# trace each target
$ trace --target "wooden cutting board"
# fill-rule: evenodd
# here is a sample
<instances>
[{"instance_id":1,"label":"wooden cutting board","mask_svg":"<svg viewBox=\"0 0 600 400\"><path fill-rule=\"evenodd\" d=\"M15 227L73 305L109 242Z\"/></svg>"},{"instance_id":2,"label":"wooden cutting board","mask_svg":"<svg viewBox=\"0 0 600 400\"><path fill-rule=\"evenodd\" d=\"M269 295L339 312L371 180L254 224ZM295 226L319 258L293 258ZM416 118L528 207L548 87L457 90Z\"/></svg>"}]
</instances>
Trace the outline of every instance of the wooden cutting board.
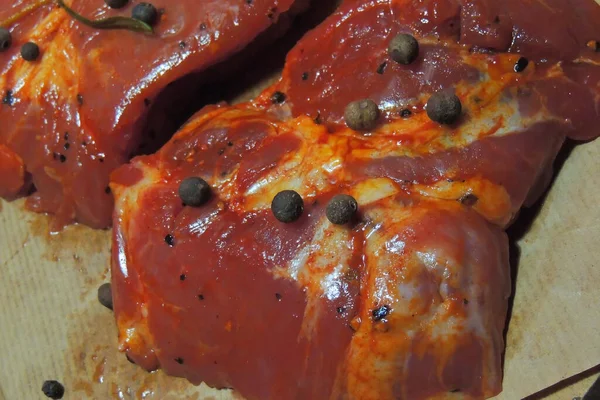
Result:
<instances>
[{"instance_id":1,"label":"wooden cutting board","mask_svg":"<svg viewBox=\"0 0 600 400\"><path fill-rule=\"evenodd\" d=\"M110 231L99 231L80 226L71 226L59 235L48 235L48 217L25 212L21 200L10 203L0 200L0 361L0 400L27 399L43 399L41 385L45 379L55 379L65 383L65 399L228 399L241 397L229 391L216 391L205 386L195 387L181 379L169 377L160 372L149 374L129 362L117 349L117 333L112 313L96 301L96 288L109 279ZM567 400L583 395L600 371L600 336L597 332L600 325L600 198L600 140L576 147L567 158L541 207L523 213L521 222L511 229L513 268L517 275L513 309L508 329L505 363L504 392L495 400L540 399ZM270 81L272 77L234 101L250 98Z\"/></svg>"}]
</instances>

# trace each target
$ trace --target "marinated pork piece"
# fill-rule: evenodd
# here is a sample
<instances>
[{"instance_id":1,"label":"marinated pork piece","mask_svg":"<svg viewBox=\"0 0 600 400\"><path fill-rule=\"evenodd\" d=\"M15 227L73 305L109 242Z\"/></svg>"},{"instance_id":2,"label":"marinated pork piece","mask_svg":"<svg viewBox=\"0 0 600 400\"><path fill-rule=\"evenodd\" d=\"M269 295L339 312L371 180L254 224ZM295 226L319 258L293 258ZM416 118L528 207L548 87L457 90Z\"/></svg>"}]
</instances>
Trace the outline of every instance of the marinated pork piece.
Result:
<instances>
[{"instance_id":1,"label":"marinated pork piece","mask_svg":"<svg viewBox=\"0 0 600 400\"><path fill-rule=\"evenodd\" d=\"M168 125L161 108L181 108L179 104L194 87L198 87L199 73L242 49L280 19L306 5L306 1L282 0L190 0L162 1L152 2L160 12L152 35L122 30L98 30L76 21L62 9L52 4L39 8L10 26L12 45L0 54L0 117L2 124L0 131L0 196L10 198L27 193L33 184L35 191L28 199L27 205L31 210L56 214L54 229L74 220L98 228L109 227L113 204L108 185L110 172L137 152L149 150L142 148L156 136L177 129ZM65 1L77 12L91 19L115 16L130 16L136 2L131 2L123 8L112 10L101 0ZM37 1L0 0L0 22ZM155 99L168 84L193 72L182 84L175 86L163 105L154 106ZM26 41L38 46L38 57L29 61L23 57L21 47ZM145 122L152 116L152 128L148 129ZM269 31L270 38L277 32Z\"/></svg>"},{"instance_id":2,"label":"marinated pork piece","mask_svg":"<svg viewBox=\"0 0 600 400\"><path fill-rule=\"evenodd\" d=\"M232 387L248 399L486 399L501 392L503 336L510 285L507 238L504 231L522 206L533 203L548 185L553 161L566 138L591 139L600 135L598 126L600 89L600 54L588 42L600 39L600 7L591 0L561 0L492 2L348 0L324 23L302 39L288 57L281 81L254 102L235 106L209 106L197 114L156 154L137 158L111 175L115 198L112 276L115 310L122 350L144 369L163 368L167 373L218 387ZM186 205L179 193L182 181L197 177L210 186L201 205ZM328 211L330 200L341 193L352 196L359 208L345 225ZM389 44L400 32L416 37L418 56L409 41ZM273 199L284 190L289 201L287 205Z\"/></svg>"}]
</instances>

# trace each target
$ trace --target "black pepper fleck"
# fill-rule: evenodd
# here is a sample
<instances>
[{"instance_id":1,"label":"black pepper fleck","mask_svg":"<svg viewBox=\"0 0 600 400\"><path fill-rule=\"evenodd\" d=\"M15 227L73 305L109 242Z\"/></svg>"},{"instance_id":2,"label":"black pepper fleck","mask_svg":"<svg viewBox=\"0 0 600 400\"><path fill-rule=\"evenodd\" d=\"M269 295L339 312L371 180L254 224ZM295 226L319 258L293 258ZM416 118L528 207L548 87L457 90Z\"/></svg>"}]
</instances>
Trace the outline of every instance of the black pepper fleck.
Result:
<instances>
[{"instance_id":1,"label":"black pepper fleck","mask_svg":"<svg viewBox=\"0 0 600 400\"><path fill-rule=\"evenodd\" d=\"M13 96L13 92L12 90L8 90L5 92L5 96L3 98L2 103L10 106L14 105L15 99Z\"/></svg>"},{"instance_id":2,"label":"black pepper fleck","mask_svg":"<svg viewBox=\"0 0 600 400\"><path fill-rule=\"evenodd\" d=\"M275 91L271 97L271 100L273 104L280 104L286 101L286 96L283 92L279 91L276 91L276 93Z\"/></svg>"},{"instance_id":3,"label":"black pepper fleck","mask_svg":"<svg viewBox=\"0 0 600 400\"><path fill-rule=\"evenodd\" d=\"M66 162L66 156L62 154L60 154L59 157L60 162L62 163Z\"/></svg>"},{"instance_id":4,"label":"black pepper fleck","mask_svg":"<svg viewBox=\"0 0 600 400\"><path fill-rule=\"evenodd\" d=\"M387 65L387 62L382 62L378 67L376 72L381 75L383 74Z\"/></svg>"},{"instance_id":5,"label":"black pepper fleck","mask_svg":"<svg viewBox=\"0 0 600 400\"><path fill-rule=\"evenodd\" d=\"M80 106L83 105L84 101L84 99L82 95L81 94L77 94L76 98L78 103Z\"/></svg>"},{"instance_id":6,"label":"black pepper fleck","mask_svg":"<svg viewBox=\"0 0 600 400\"><path fill-rule=\"evenodd\" d=\"M123 8L128 2L128 0L105 0L105 4L106 3L108 7L115 9Z\"/></svg>"},{"instance_id":7,"label":"black pepper fleck","mask_svg":"<svg viewBox=\"0 0 600 400\"><path fill-rule=\"evenodd\" d=\"M345 308L343 307L337 307L337 311L340 315L341 314L345 312Z\"/></svg>"},{"instance_id":8,"label":"black pepper fleck","mask_svg":"<svg viewBox=\"0 0 600 400\"><path fill-rule=\"evenodd\" d=\"M226 144L230 147L234 145L234 143L230 141Z\"/></svg>"},{"instance_id":9,"label":"black pepper fleck","mask_svg":"<svg viewBox=\"0 0 600 400\"><path fill-rule=\"evenodd\" d=\"M170 234L167 234L164 239L167 244L172 247L174 246L175 242L174 236Z\"/></svg>"},{"instance_id":10,"label":"black pepper fleck","mask_svg":"<svg viewBox=\"0 0 600 400\"><path fill-rule=\"evenodd\" d=\"M178 357L174 359L175 361L176 362L181 365L184 364L184 359L180 357Z\"/></svg>"},{"instance_id":11,"label":"black pepper fleck","mask_svg":"<svg viewBox=\"0 0 600 400\"><path fill-rule=\"evenodd\" d=\"M463 205L469 206L473 206L477 203L478 199L478 198L475 194L469 193L461 197L459 200Z\"/></svg>"},{"instance_id":12,"label":"black pepper fleck","mask_svg":"<svg viewBox=\"0 0 600 400\"><path fill-rule=\"evenodd\" d=\"M12 38L11 34L9 30L3 27L0 27L0 52L2 52L6 50L11 46L12 42Z\"/></svg>"},{"instance_id":13,"label":"black pepper fleck","mask_svg":"<svg viewBox=\"0 0 600 400\"><path fill-rule=\"evenodd\" d=\"M151 104L151 100L148 98L144 98L144 104L145 106L149 106Z\"/></svg>"},{"instance_id":14,"label":"black pepper fleck","mask_svg":"<svg viewBox=\"0 0 600 400\"><path fill-rule=\"evenodd\" d=\"M525 70L527 67L529 63L528 59L527 59L524 57L520 57L514 66L514 71L518 73L519 73Z\"/></svg>"},{"instance_id":15,"label":"black pepper fleck","mask_svg":"<svg viewBox=\"0 0 600 400\"><path fill-rule=\"evenodd\" d=\"M203 301L205 299L204 295L200 294L197 296L200 301Z\"/></svg>"},{"instance_id":16,"label":"black pepper fleck","mask_svg":"<svg viewBox=\"0 0 600 400\"><path fill-rule=\"evenodd\" d=\"M322 122L322 118L320 112L318 112L316 117L315 117L313 121L314 121L315 124L320 125Z\"/></svg>"},{"instance_id":17,"label":"black pepper fleck","mask_svg":"<svg viewBox=\"0 0 600 400\"><path fill-rule=\"evenodd\" d=\"M199 27L200 28L198 29L202 31L207 29L207 25L205 23L201 23Z\"/></svg>"},{"instance_id":18,"label":"black pepper fleck","mask_svg":"<svg viewBox=\"0 0 600 400\"><path fill-rule=\"evenodd\" d=\"M379 321L387 317L389 314L391 310L389 306L385 305L381 307L373 310L372 312L372 316L375 321Z\"/></svg>"},{"instance_id":19,"label":"black pepper fleck","mask_svg":"<svg viewBox=\"0 0 600 400\"><path fill-rule=\"evenodd\" d=\"M500 23L500 17L498 16L496 16L493 21L495 23Z\"/></svg>"},{"instance_id":20,"label":"black pepper fleck","mask_svg":"<svg viewBox=\"0 0 600 400\"><path fill-rule=\"evenodd\" d=\"M184 281L186 280L186 276L185 274L181 274L179 278L181 280L179 281Z\"/></svg>"},{"instance_id":21,"label":"black pepper fleck","mask_svg":"<svg viewBox=\"0 0 600 400\"><path fill-rule=\"evenodd\" d=\"M179 47L182 49L183 49L187 46L186 45L185 41L180 41L179 43Z\"/></svg>"},{"instance_id":22,"label":"black pepper fleck","mask_svg":"<svg viewBox=\"0 0 600 400\"><path fill-rule=\"evenodd\" d=\"M98 160L101 164L102 163L104 162L104 158L103 157L99 157Z\"/></svg>"},{"instance_id":23,"label":"black pepper fleck","mask_svg":"<svg viewBox=\"0 0 600 400\"><path fill-rule=\"evenodd\" d=\"M68 141L69 139L69 133L67 132L65 132L63 137L65 141Z\"/></svg>"},{"instance_id":24,"label":"black pepper fleck","mask_svg":"<svg viewBox=\"0 0 600 400\"><path fill-rule=\"evenodd\" d=\"M469 300L465 299L463 299L463 303L466 305L470 304L469 303Z\"/></svg>"},{"instance_id":25,"label":"black pepper fleck","mask_svg":"<svg viewBox=\"0 0 600 400\"><path fill-rule=\"evenodd\" d=\"M65 143L63 147L64 147L65 150L68 150L70 148L70 144L69 143Z\"/></svg>"},{"instance_id":26,"label":"black pepper fleck","mask_svg":"<svg viewBox=\"0 0 600 400\"><path fill-rule=\"evenodd\" d=\"M301 77L302 80L305 81L307 80L309 76L308 72L304 72Z\"/></svg>"},{"instance_id":27,"label":"black pepper fleck","mask_svg":"<svg viewBox=\"0 0 600 400\"><path fill-rule=\"evenodd\" d=\"M219 149L218 153L219 155L223 155L225 151L225 148L220 148L222 149Z\"/></svg>"},{"instance_id":28,"label":"black pepper fleck","mask_svg":"<svg viewBox=\"0 0 600 400\"><path fill-rule=\"evenodd\" d=\"M411 110L407 109L403 109L401 112L401 117L404 118L409 118L412 114Z\"/></svg>"},{"instance_id":29,"label":"black pepper fleck","mask_svg":"<svg viewBox=\"0 0 600 400\"><path fill-rule=\"evenodd\" d=\"M49 398L55 400L62 399L64 395L65 390L63 385L59 382L55 380L48 380L43 383L42 388L43 393Z\"/></svg>"},{"instance_id":30,"label":"black pepper fleck","mask_svg":"<svg viewBox=\"0 0 600 400\"><path fill-rule=\"evenodd\" d=\"M108 185L105 189L105 193L108 194L112 193L111 192L111 190L109 186Z\"/></svg>"}]
</instances>

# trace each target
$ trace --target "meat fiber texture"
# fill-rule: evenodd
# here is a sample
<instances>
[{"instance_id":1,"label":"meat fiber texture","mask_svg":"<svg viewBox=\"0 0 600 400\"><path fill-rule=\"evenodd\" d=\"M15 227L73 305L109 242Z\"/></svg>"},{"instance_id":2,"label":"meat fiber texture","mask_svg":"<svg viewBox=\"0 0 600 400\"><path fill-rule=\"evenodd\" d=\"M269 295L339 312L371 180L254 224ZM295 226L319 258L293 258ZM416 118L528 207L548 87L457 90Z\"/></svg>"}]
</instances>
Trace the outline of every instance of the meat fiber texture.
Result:
<instances>
[{"instance_id":1,"label":"meat fiber texture","mask_svg":"<svg viewBox=\"0 0 600 400\"><path fill-rule=\"evenodd\" d=\"M209 106L198 113L155 155L138 157L112 174L111 187L116 197L112 263L114 303L121 350L145 369L163 368L167 373L218 387L232 387L248 399L486 399L501 392L503 337L511 283L506 228L524 205L532 204L549 184L553 162L565 139L590 140L599 135L600 56L593 38L600 38L600 8L593 0L495 1L348 0L319 27L305 36L289 54L281 80L254 101L236 106ZM456 92L464 112L457 123L445 127L430 120L423 108L431 94L442 89ZM374 100L381 111L376 129L356 133L344 125L344 108L350 101L367 98ZM298 221L286 225L274 219L269 206L276 193L292 189L304 199L304 212ZM352 194L360 207L355 221L343 226L330 224L324 213L328 200L340 193ZM212 186L212 201L200 207L186 207L178 196L179 183L188 176L200 176ZM387 54L388 41L401 32L412 33L421 44L418 59L408 66L397 64ZM520 73L514 68L521 56L530 62ZM286 95L283 104L270 99L277 90Z\"/></svg>"},{"instance_id":2,"label":"meat fiber texture","mask_svg":"<svg viewBox=\"0 0 600 400\"><path fill-rule=\"evenodd\" d=\"M0 54L0 93L3 99L0 109L0 196L10 199L33 192L28 199L27 206L30 210L55 214L53 230L59 229L69 222L80 222L95 228L110 226L114 200L108 188L110 172L130 159L132 154L146 152L156 137L177 129L162 111L169 106L176 110L185 106L177 103L185 93L190 94L201 72L242 49L289 11L295 12L305 1L281 0L257 0L250 2L238 0L180 0L153 2L161 13L153 35L121 30L100 30L83 25L54 4L42 7L10 26L13 39L11 48ZM134 3L121 10L111 10L100 0L65 1L79 13L93 19L122 15L129 16ZM29 41L37 43L42 53L36 62L28 62L20 57L20 46ZM28 6L26 2L0 0L0 21ZM164 104L155 106L154 102L167 85L185 76L189 78L172 89ZM145 126L151 117L152 130Z\"/></svg>"}]
</instances>

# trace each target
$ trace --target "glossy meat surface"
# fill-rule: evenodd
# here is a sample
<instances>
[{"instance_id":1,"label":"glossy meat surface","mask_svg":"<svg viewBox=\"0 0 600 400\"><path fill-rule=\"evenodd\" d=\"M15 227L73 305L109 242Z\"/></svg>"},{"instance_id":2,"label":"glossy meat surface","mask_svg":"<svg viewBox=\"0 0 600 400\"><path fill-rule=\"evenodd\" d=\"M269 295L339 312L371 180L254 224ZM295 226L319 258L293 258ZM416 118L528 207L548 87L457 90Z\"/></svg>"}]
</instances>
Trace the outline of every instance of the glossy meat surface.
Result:
<instances>
[{"instance_id":1,"label":"glossy meat surface","mask_svg":"<svg viewBox=\"0 0 600 400\"><path fill-rule=\"evenodd\" d=\"M195 0L154 2L156 7L164 10L152 36L121 30L99 30L85 26L67 15L63 9L50 5L40 8L11 26L13 45L8 51L0 53L0 90L3 100L0 106L0 118L3 122L0 131L0 175L12 174L14 161L19 159L18 169L25 171L18 183L0 181L0 195L13 198L32 183L36 190L28 200L28 207L34 211L56 213L55 228L73 221L81 222L93 227L109 227L114 200L107 189L111 170L124 163L167 124L158 107L152 107L154 99L169 83L190 73L202 71L243 48L293 6L294 0L211 0L199 2ZM92 19L119 15L130 16L132 4L121 10L109 9L102 0L85 0L69 2L77 12ZM20 46L27 41L34 41L41 49L40 59L35 62L26 62L19 55ZM0 4L0 21L27 6L31 2L2 0ZM151 112L154 126L147 130L144 124Z\"/></svg>"},{"instance_id":2,"label":"glossy meat surface","mask_svg":"<svg viewBox=\"0 0 600 400\"><path fill-rule=\"evenodd\" d=\"M121 347L138 364L147 369L164 368L168 373L218 387L232 387L249 399L485 399L501 392L503 336L510 285L506 229L521 207L535 201L550 182L553 161L566 138L589 139L598 136L600 54L586 45L591 38L600 37L600 8L592 0L505 2L500 11L493 1L468 2L416 0L348 0L319 27L302 39L288 56L282 79L251 104L206 107L185 125L157 154L137 158L111 175L111 186L116 198L112 270L114 300ZM440 89L455 90L463 104L463 116L454 126L441 126L429 120L423 108L431 93ZM345 104L361 98L372 98L383 112L376 130L359 133L345 127L342 117ZM300 220L286 225L275 220L269 207L275 193L294 189L304 198L305 210ZM188 176L200 176L212 184L214 196L209 204L198 208L184 206L176 193L179 183ZM399 66L386 57L387 42L398 32L412 32L422 48L415 64ZM357 220L345 226L332 225L323 214L328 200L338 193L350 193L360 204ZM567 36L546 23L519 20L521 13L581 20ZM513 66L522 55L530 59L527 69L516 73ZM275 90L286 94L284 104L270 103Z\"/></svg>"}]
</instances>

